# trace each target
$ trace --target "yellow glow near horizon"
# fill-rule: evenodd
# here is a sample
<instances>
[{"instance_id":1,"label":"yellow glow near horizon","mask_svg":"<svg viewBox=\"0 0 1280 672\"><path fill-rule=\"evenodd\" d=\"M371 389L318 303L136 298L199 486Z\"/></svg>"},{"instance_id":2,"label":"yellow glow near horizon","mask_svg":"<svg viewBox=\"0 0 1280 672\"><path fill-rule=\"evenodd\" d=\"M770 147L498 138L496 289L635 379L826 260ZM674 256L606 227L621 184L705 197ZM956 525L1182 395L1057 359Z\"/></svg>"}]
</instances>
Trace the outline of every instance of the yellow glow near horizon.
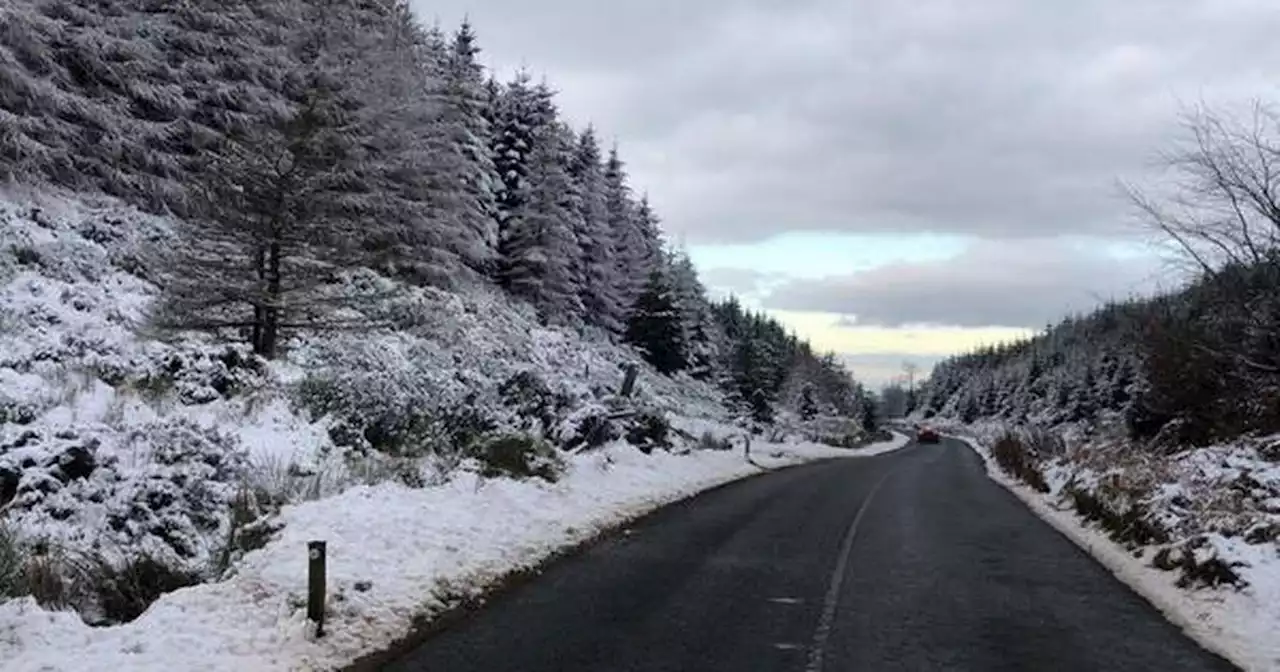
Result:
<instances>
[{"instance_id":1,"label":"yellow glow near horizon","mask_svg":"<svg viewBox=\"0 0 1280 672\"><path fill-rule=\"evenodd\" d=\"M909 327L900 328L843 326L838 324L840 316L827 313L769 310L771 314L802 337L808 339L817 352L832 351L844 354L914 354L924 356L943 356L962 353L984 345L991 345L1031 337L1036 331L1031 329L1000 327Z\"/></svg>"}]
</instances>

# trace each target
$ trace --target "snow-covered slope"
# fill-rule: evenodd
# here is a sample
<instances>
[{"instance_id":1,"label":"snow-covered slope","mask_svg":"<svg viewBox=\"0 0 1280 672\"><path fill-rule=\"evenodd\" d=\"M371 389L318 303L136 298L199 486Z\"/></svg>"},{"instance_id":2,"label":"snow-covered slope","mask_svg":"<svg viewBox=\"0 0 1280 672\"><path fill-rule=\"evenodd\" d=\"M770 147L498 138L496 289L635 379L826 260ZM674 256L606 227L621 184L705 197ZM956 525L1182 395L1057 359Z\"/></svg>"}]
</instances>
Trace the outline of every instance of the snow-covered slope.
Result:
<instances>
[{"instance_id":1,"label":"snow-covered slope","mask_svg":"<svg viewBox=\"0 0 1280 672\"><path fill-rule=\"evenodd\" d=\"M1261 456L1280 445L1280 437L1194 449L1160 459L1100 440L1084 441L1070 435L1060 445L1060 454L1042 456L1043 487L1038 489L1002 470L992 448L1012 430L996 423L969 424L938 422L933 424L966 437L967 442L982 456L993 478L1016 493L1031 509L1087 551L1204 646L1249 671L1280 670L1280 553L1276 541L1280 526L1280 465ZM1038 440L1023 433L1024 444L1046 443L1044 433Z\"/></svg>"},{"instance_id":2,"label":"snow-covered slope","mask_svg":"<svg viewBox=\"0 0 1280 672\"><path fill-rule=\"evenodd\" d=\"M742 458L719 391L707 383L655 375L633 351L592 334L542 326L529 308L483 286L450 291L396 285L372 273L348 278L355 291L366 288L391 296L364 310L370 328L295 339L285 358L267 363L240 346L194 336L162 337L148 330L148 310L159 295L147 268L148 249L169 243L171 223L108 199L13 188L0 194L0 527L0 656L4 669L309 669L341 664L404 635L412 622L622 520L705 488L760 471ZM572 446L585 423L620 410L637 414L613 428L624 437L596 449L533 451L529 460L457 451L462 437L524 435ZM306 540L330 542L330 635L315 642L306 631L302 601ZM757 443L752 456L769 466L852 453L808 444ZM640 381L633 399L615 397L626 364L640 365ZM544 474L546 479L506 477L512 469Z\"/></svg>"},{"instance_id":3,"label":"snow-covered slope","mask_svg":"<svg viewBox=\"0 0 1280 672\"><path fill-rule=\"evenodd\" d=\"M416 617L437 613L481 592L510 572L535 566L560 548L583 541L634 516L715 485L762 471L743 460L740 451L706 451L685 455L643 455L635 448L617 443L597 453L574 458L567 478L555 484L500 479L488 481L466 471L433 488L415 489L392 483L351 489L337 497L287 508L283 516L284 533L264 549L248 554L228 581L179 591L163 598L134 623L106 628L90 628L73 614L45 611L28 598L0 607L0 654L7 670L113 671L118 670L263 670L332 669L408 634ZM305 617L307 541L317 539L328 541L330 607L325 637L315 639ZM870 454L905 444L900 436L895 442L854 452L811 445L766 444L752 447L758 461L771 467L818 458Z\"/></svg>"}]
</instances>

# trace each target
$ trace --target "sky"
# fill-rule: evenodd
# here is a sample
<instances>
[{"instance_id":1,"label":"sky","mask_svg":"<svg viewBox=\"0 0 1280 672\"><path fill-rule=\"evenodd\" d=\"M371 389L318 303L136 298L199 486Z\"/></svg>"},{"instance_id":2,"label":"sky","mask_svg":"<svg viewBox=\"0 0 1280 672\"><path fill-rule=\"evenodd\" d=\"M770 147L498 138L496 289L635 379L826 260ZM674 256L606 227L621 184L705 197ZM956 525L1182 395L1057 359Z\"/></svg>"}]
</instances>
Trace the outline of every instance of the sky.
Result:
<instances>
[{"instance_id":1,"label":"sky","mask_svg":"<svg viewBox=\"0 0 1280 672\"><path fill-rule=\"evenodd\" d=\"M450 29L468 16L479 33L483 62L505 79L522 66L552 83L563 115L618 142L636 190L647 193L672 241L686 246L712 293L740 295L748 305L767 310L819 347L845 356L860 379L876 386L898 375L907 360L926 369L945 355L1029 335L1068 313L1087 310L1103 301L1171 289L1179 283L1119 188L1123 182L1159 190L1161 152L1180 137L1179 114L1196 103L1226 109L1261 100L1278 101L1274 75L1280 63L1280 3L1270 0L1073 0L1067 3L1020 0L653 0L623 3L594 0L414 0L421 19Z\"/></svg>"}]
</instances>

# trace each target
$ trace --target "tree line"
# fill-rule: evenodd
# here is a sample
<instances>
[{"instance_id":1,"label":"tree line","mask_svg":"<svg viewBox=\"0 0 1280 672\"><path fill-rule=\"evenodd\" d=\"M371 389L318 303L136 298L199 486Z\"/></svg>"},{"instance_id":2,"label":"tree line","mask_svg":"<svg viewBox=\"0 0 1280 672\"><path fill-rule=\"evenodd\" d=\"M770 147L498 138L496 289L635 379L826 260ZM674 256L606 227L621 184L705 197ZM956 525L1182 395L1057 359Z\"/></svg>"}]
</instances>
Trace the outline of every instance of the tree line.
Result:
<instances>
[{"instance_id":1,"label":"tree line","mask_svg":"<svg viewBox=\"0 0 1280 672\"><path fill-rule=\"evenodd\" d=\"M1280 430L1280 179L1280 112L1259 102L1243 116L1202 106L1183 114L1183 132L1167 153L1171 180L1161 185L1170 195L1156 198L1135 187L1126 188L1142 220L1191 275L1191 282L1180 291L1108 304L1092 314L1072 317L1027 341L980 349L940 363L925 387L919 410L923 415L947 415L965 420L996 419L1047 424L1121 422L1131 438L1163 450L1226 441L1248 434L1269 434Z\"/></svg>"},{"instance_id":2,"label":"tree line","mask_svg":"<svg viewBox=\"0 0 1280 672\"><path fill-rule=\"evenodd\" d=\"M866 394L833 356L818 356L774 320L710 300L687 253L664 242L658 216L645 194L634 189L617 145L602 141L593 127L574 129L560 114L551 85L523 71L502 83L481 65L477 35L468 22L449 32L420 25L404 0L198 0L175 4L140 0L100 3L53 0L4 10L9 27L0 36L0 108L6 116L0 149L8 175L105 192L153 211L176 214L176 237L159 245L145 271L164 291L156 312L158 324L176 330L203 330L245 339L256 353L271 359L297 334L363 326L362 308L383 298L380 285L360 280L369 269L407 285L457 286L489 282L534 306L543 322L630 342L658 370L716 381L760 421L779 403L853 414Z\"/></svg>"}]
</instances>

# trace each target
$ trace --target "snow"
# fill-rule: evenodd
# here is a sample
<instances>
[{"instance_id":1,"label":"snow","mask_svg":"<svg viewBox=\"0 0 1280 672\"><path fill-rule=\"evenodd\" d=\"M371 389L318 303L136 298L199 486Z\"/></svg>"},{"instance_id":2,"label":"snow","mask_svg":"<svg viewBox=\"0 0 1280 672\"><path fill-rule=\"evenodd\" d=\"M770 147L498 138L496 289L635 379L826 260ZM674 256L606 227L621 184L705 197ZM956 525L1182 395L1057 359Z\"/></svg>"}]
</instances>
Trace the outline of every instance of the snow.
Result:
<instances>
[{"instance_id":1,"label":"snow","mask_svg":"<svg viewBox=\"0 0 1280 672\"><path fill-rule=\"evenodd\" d=\"M485 480L464 470L437 486L415 489L392 483L354 487L334 497L286 507L282 513L283 532L266 547L246 555L228 580L179 590L162 597L140 619L116 627L90 628L73 613L46 611L28 598L0 605L0 656L7 670L143 671L252 669L261 671L334 668L391 645L409 632L415 618L439 614L463 597L477 596L511 572L536 566L560 549L577 544L658 507L721 484L776 468L822 458L856 458L901 448L908 438L898 434L894 440L852 451L809 444L753 443L752 456L761 466L748 465L739 450L644 454L622 442L572 457L568 474L560 482ZM325 637L316 640L305 618L306 546L311 539L327 541L329 604ZM724 436L735 430L693 418L681 422Z\"/></svg>"},{"instance_id":2,"label":"snow","mask_svg":"<svg viewBox=\"0 0 1280 672\"><path fill-rule=\"evenodd\" d=\"M1280 573L1280 558L1274 544L1251 545L1219 534L1207 534L1210 547L1204 550L1226 560L1246 563L1236 569L1249 585L1242 590L1188 590L1178 586L1176 574L1151 567L1149 550L1140 557L1114 541L1101 529L1085 524L1068 504L1058 501L1060 492L1067 479L1065 469L1050 469L1047 474L1052 493L1042 494L1011 478L999 469L983 440L957 436L983 458L989 476L1016 495L1035 513L1084 550L1164 614L1168 619L1205 648L1222 656L1248 672L1280 669ZM1219 463L1203 463L1203 456L1197 456L1207 469L1229 468L1233 460L1229 458ZM1171 484L1164 492L1174 495L1179 488Z\"/></svg>"}]
</instances>

